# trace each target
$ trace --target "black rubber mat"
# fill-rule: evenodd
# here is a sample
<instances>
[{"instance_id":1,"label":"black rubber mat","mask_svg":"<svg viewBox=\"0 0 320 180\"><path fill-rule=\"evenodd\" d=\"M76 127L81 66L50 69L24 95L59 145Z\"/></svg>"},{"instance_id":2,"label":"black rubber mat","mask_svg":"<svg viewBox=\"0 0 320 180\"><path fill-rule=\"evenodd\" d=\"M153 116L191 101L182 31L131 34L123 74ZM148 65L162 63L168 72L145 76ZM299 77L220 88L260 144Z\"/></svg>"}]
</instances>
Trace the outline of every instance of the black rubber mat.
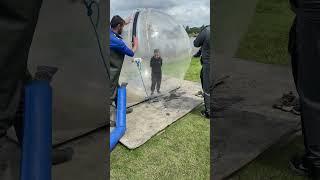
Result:
<instances>
[{"instance_id":1,"label":"black rubber mat","mask_svg":"<svg viewBox=\"0 0 320 180\"><path fill-rule=\"evenodd\" d=\"M251 161L267 149L281 138L296 131L298 125L296 121L289 121L287 120L268 117L257 113L244 111L238 111L230 109L219 113L220 117L215 118L212 123L214 127L214 141L212 157L214 168L214 180L222 179L226 177Z\"/></svg>"}]
</instances>

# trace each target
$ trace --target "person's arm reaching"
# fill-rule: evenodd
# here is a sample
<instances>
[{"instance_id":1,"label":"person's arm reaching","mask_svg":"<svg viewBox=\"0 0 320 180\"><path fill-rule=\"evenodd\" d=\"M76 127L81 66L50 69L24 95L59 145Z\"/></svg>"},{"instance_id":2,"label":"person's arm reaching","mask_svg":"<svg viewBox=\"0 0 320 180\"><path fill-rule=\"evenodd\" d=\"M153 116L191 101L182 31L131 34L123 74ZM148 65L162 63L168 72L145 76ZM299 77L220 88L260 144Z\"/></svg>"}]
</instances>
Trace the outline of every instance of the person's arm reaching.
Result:
<instances>
[{"instance_id":1,"label":"person's arm reaching","mask_svg":"<svg viewBox=\"0 0 320 180\"><path fill-rule=\"evenodd\" d=\"M110 48L122 53L128 56L133 57L136 50L137 50L138 44L137 38L134 39L133 46L132 50L129 48L127 46L123 41L118 39L112 38L110 41Z\"/></svg>"},{"instance_id":2,"label":"person's arm reaching","mask_svg":"<svg viewBox=\"0 0 320 180\"><path fill-rule=\"evenodd\" d=\"M112 47L113 49L122 53L128 56L132 57L134 56L134 52L129 48L127 47L125 43L121 41L120 43L116 44L113 46Z\"/></svg>"},{"instance_id":3,"label":"person's arm reaching","mask_svg":"<svg viewBox=\"0 0 320 180\"><path fill-rule=\"evenodd\" d=\"M125 21L125 25L127 25L131 23L132 21L132 16L130 16L126 18Z\"/></svg>"}]
</instances>

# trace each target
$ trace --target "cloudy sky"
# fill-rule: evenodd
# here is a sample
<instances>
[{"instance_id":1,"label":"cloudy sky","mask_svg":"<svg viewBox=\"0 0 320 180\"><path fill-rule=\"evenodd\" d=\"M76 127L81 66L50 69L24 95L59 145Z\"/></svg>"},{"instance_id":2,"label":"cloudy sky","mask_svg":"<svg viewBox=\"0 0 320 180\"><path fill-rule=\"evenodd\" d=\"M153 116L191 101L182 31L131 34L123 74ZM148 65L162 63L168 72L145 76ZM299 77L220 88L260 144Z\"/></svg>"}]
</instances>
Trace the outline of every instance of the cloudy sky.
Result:
<instances>
[{"instance_id":1,"label":"cloudy sky","mask_svg":"<svg viewBox=\"0 0 320 180\"><path fill-rule=\"evenodd\" d=\"M188 25L192 27L195 26L208 25L210 22L210 0L110 0L111 12L111 17L114 15L119 15L123 17L129 16L135 9L140 8L153 8L161 10L174 17L180 24L184 25Z\"/></svg>"}]
</instances>

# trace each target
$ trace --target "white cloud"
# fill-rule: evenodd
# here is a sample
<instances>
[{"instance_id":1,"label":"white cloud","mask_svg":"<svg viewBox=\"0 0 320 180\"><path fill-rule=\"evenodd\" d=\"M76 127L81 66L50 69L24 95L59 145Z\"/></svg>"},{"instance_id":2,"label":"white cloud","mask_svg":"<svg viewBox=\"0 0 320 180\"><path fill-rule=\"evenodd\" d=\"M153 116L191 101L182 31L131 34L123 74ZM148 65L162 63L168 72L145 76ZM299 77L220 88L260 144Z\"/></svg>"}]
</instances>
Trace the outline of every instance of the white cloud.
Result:
<instances>
[{"instance_id":1,"label":"white cloud","mask_svg":"<svg viewBox=\"0 0 320 180\"><path fill-rule=\"evenodd\" d=\"M124 0L110 0L111 12L111 17L116 14L125 17L130 15L135 9L140 8L154 8L163 11L168 14L174 17L179 23L183 25L196 26L206 25L210 23L210 0L130 0L132 1Z\"/></svg>"}]
</instances>

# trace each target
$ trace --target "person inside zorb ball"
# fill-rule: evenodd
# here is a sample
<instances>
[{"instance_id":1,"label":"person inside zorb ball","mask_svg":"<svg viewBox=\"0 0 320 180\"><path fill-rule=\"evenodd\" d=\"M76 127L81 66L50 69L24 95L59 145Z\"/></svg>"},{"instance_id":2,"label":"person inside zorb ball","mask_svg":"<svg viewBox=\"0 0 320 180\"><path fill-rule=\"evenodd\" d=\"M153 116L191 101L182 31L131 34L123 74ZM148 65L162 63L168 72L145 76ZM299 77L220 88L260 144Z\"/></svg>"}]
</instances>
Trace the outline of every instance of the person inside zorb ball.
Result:
<instances>
[{"instance_id":1,"label":"person inside zorb ball","mask_svg":"<svg viewBox=\"0 0 320 180\"><path fill-rule=\"evenodd\" d=\"M139 46L135 53L134 57L126 57L123 66L120 77L120 82L128 82L128 102L138 102L147 98L163 94L179 88L191 61L191 47L189 37L183 26L178 23L174 18L158 10L152 9L139 9L133 13L131 22L123 29L123 39L127 45L131 44L134 36L138 38Z\"/></svg>"}]
</instances>

